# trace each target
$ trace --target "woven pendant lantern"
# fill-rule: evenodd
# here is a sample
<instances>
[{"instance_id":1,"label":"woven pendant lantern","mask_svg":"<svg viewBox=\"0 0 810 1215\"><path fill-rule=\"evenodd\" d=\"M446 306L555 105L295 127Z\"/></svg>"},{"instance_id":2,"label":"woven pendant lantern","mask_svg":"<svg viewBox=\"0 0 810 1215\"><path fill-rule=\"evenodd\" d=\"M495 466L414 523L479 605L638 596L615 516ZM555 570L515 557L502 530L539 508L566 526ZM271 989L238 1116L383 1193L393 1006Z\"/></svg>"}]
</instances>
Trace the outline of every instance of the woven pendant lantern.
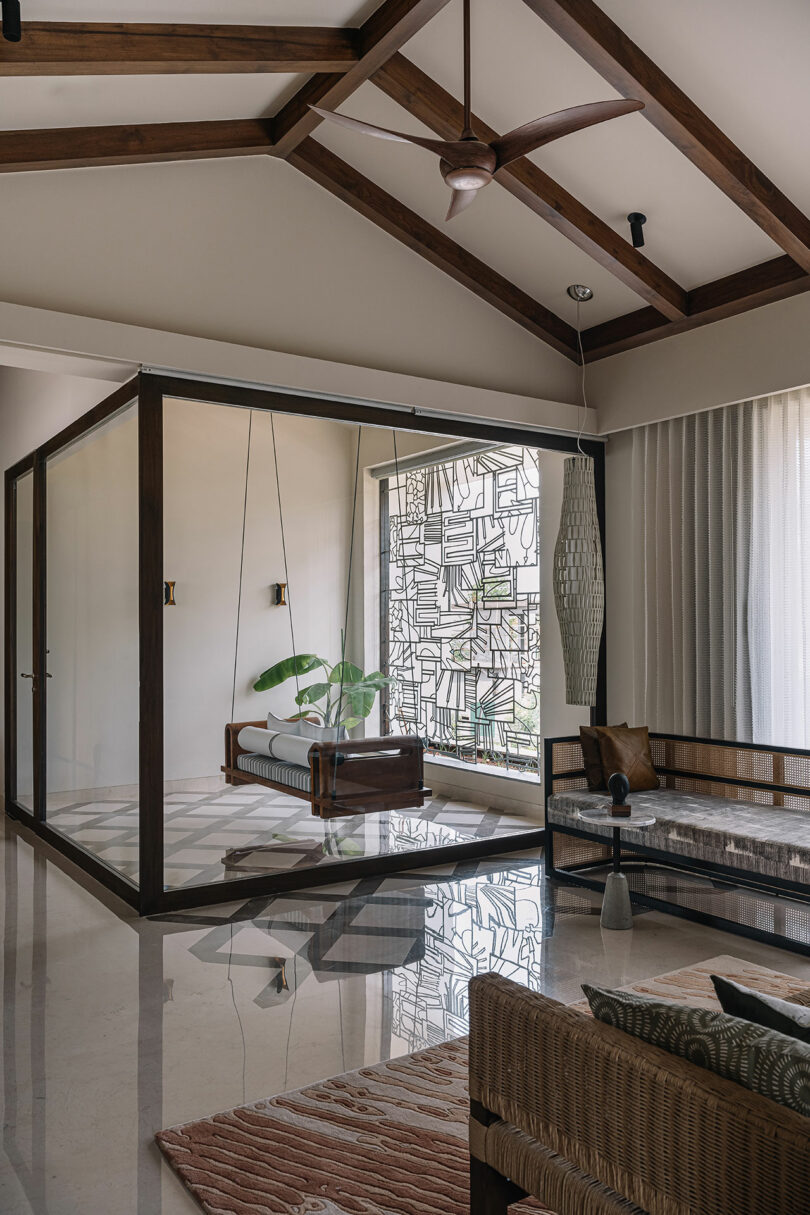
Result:
<instances>
[{"instance_id":1,"label":"woven pendant lantern","mask_svg":"<svg viewBox=\"0 0 810 1215\"><path fill-rule=\"evenodd\" d=\"M588 409L585 387L585 362L581 336L580 307L593 298L593 291L583 284L572 284L566 292L576 304L576 323L581 373L583 416L577 443L579 454L565 460L560 528L554 551L553 583L556 610L560 626L566 686L566 704L591 707L596 704L599 652L603 628L605 595L601 540L596 504L594 465L593 459L582 452L581 441Z\"/></svg>"},{"instance_id":2,"label":"woven pendant lantern","mask_svg":"<svg viewBox=\"0 0 810 1215\"><path fill-rule=\"evenodd\" d=\"M555 604L561 632L566 688L566 702L571 705L594 706L596 702L599 651L604 619L604 585L601 542L595 495L594 464L590 456L578 455L565 459L561 522L554 553L553 579Z\"/></svg>"}]
</instances>

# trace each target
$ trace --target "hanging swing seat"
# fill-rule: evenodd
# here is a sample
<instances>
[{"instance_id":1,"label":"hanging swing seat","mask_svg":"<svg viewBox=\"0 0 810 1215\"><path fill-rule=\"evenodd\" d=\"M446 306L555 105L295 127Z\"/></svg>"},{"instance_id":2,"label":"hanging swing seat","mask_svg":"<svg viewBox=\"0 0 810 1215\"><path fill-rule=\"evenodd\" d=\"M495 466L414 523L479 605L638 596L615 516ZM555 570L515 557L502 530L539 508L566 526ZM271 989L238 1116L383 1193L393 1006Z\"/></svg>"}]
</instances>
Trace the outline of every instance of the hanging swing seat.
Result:
<instances>
[{"instance_id":1,"label":"hanging swing seat","mask_svg":"<svg viewBox=\"0 0 810 1215\"><path fill-rule=\"evenodd\" d=\"M424 786L423 769L424 746L421 737L409 735L313 742L309 750L307 767L247 750L239 745L239 734L247 727L265 728L267 721L228 723L225 728L225 763L221 768L228 784L257 784L310 801L313 815L328 818L395 809L421 808L433 792Z\"/></svg>"}]
</instances>

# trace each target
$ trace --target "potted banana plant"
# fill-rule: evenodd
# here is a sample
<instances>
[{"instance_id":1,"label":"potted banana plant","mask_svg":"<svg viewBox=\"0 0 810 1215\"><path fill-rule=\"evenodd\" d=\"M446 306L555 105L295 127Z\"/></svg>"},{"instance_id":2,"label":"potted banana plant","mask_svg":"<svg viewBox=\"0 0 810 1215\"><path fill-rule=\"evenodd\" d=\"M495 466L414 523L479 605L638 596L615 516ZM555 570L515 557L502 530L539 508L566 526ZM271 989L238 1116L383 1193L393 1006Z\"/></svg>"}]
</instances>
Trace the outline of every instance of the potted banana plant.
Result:
<instances>
[{"instance_id":1,"label":"potted banana plant","mask_svg":"<svg viewBox=\"0 0 810 1215\"><path fill-rule=\"evenodd\" d=\"M344 659L334 665L312 653L294 654L275 664L262 673L253 685L255 692L265 692L295 678L299 688L294 700L299 710L288 718L293 721L318 717L320 726L329 727L342 727L348 730L358 725L371 713L378 693L396 681L376 671L365 675L361 668ZM303 687L304 677L315 675L315 681Z\"/></svg>"}]
</instances>

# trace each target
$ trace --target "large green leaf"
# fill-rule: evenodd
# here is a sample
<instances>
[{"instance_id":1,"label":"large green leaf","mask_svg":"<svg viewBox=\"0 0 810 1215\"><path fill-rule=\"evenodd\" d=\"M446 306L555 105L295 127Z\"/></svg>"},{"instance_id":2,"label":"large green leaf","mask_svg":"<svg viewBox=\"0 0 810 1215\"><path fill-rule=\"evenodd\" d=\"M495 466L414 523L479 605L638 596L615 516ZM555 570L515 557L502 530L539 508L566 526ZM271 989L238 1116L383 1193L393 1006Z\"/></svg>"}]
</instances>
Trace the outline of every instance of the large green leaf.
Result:
<instances>
[{"instance_id":1,"label":"large green leaf","mask_svg":"<svg viewBox=\"0 0 810 1215\"><path fill-rule=\"evenodd\" d=\"M352 714L362 719L368 716L372 710L377 693L375 689L367 689L359 685L355 685L348 689L344 689L343 706L349 710Z\"/></svg>"},{"instance_id":2,"label":"large green leaf","mask_svg":"<svg viewBox=\"0 0 810 1215\"><path fill-rule=\"evenodd\" d=\"M328 694L332 686L328 683L320 682L303 689L296 695L295 701L299 706L305 704L314 704Z\"/></svg>"},{"instance_id":3,"label":"large green leaf","mask_svg":"<svg viewBox=\"0 0 810 1215\"><path fill-rule=\"evenodd\" d=\"M339 723L348 730L360 724L362 719L359 717L347 717Z\"/></svg>"},{"instance_id":4,"label":"large green leaf","mask_svg":"<svg viewBox=\"0 0 810 1215\"><path fill-rule=\"evenodd\" d=\"M358 666L348 661L345 661L337 663L328 676L331 684L352 684L363 680L363 672Z\"/></svg>"},{"instance_id":5,"label":"large green leaf","mask_svg":"<svg viewBox=\"0 0 810 1215\"><path fill-rule=\"evenodd\" d=\"M381 672L376 671L362 677L362 680L358 681L367 687L372 687L377 690L381 690L386 687L392 686L397 681L390 677L383 676Z\"/></svg>"},{"instance_id":6,"label":"large green leaf","mask_svg":"<svg viewBox=\"0 0 810 1215\"><path fill-rule=\"evenodd\" d=\"M321 666L325 668L329 665L322 659L313 654L297 654L279 662L262 673L252 687L258 692L267 691L278 686L290 678L307 674Z\"/></svg>"}]
</instances>

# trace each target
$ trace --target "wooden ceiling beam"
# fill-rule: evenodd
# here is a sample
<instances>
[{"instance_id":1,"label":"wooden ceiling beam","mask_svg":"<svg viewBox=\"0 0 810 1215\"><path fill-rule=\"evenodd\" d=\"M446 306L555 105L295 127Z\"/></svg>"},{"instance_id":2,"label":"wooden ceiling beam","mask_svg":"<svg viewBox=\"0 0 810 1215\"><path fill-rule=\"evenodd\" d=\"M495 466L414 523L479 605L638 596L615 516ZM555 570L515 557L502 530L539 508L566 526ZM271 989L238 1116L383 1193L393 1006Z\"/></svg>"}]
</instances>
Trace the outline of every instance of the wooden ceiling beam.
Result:
<instances>
[{"instance_id":1,"label":"wooden ceiling beam","mask_svg":"<svg viewBox=\"0 0 810 1215\"><path fill-rule=\"evenodd\" d=\"M810 271L810 221L656 64L591 0L523 0L540 17L623 96L639 98L646 104L642 114L806 271Z\"/></svg>"},{"instance_id":2,"label":"wooden ceiling beam","mask_svg":"<svg viewBox=\"0 0 810 1215\"><path fill-rule=\"evenodd\" d=\"M687 313L687 295L684 289L530 160L524 157L499 171L494 177L504 188L669 319L679 319ZM371 82L442 138L456 139L464 126L462 105L429 76L401 54L396 54L374 74ZM472 125L478 136L486 143L498 138L498 133L473 114Z\"/></svg>"},{"instance_id":3,"label":"wooden ceiling beam","mask_svg":"<svg viewBox=\"0 0 810 1215\"><path fill-rule=\"evenodd\" d=\"M9 172L146 163L161 161L216 158L272 152L272 140L268 121L261 120L222 120L206 122L190 122L10 131L0 131L0 172Z\"/></svg>"},{"instance_id":4,"label":"wooden ceiling beam","mask_svg":"<svg viewBox=\"0 0 810 1215\"><path fill-rule=\"evenodd\" d=\"M358 88L447 4L450 0L386 0L358 30L358 61L341 75L319 72L299 90L275 117L273 130L277 156L286 157L323 121L308 107L313 104L329 109L336 109Z\"/></svg>"},{"instance_id":5,"label":"wooden ceiling beam","mask_svg":"<svg viewBox=\"0 0 810 1215\"><path fill-rule=\"evenodd\" d=\"M18 43L0 42L0 76L214 73L320 72L346 73L359 59L359 31L354 29L288 26L145 24L109 23L25 22L23 39Z\"/></svg>"},{"instance_id":6,"label":"wooden ceiling beam","mask_svg":"<svg viewBox=\"0 0 810 1215\"><path fill-rule=\"evenodd\" d=\"M430 224L315 140L307 138L288 157L289 162L308 177L350 206L359 213L525 329L574 361L578 361L577 338L574 328Z\"/></svg>"},{"instance_id":7,"label":"wooden ceiling beam","mask_svg":"<svg viewBox=\"0 0 810 1215\"><path fill-rule=\"evenodd\" d=\"M712 323L810 290L810 275L790 257L783 255L742 271L731 274L703 285L689 292L689 315L678 322L665 322L654 309L648 307L613 319L585 330L582 335L586 362L591 362Z\"/></svg>"}]
</instances>

